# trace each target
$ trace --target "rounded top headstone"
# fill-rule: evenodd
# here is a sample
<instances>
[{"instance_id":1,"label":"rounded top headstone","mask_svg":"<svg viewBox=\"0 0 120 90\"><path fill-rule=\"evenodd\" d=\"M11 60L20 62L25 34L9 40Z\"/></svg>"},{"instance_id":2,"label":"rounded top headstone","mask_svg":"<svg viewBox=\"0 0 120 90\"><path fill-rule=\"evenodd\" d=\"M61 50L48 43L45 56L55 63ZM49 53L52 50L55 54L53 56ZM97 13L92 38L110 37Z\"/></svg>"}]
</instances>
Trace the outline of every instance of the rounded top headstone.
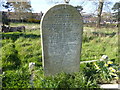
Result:
<instances>
[{"instance_id":1,"label":"rounded top headstone","mask_svg":"<svg viewBox=\"0 0 120 90\"><path fill-rule=\"evenodd\" d=\"M52 22L52 21L54 22L57 17L57 20L61 20L59 19L61 18L65 21L67 18L71 18L73 20L77 22L77 21L81 23L82 25L83 22L82 17L80 13L76 8L71 5L67 4L60 4L56 5L50 8L43 16L41 20L41 26L42 28L42 24L45 23L47 24L47 22ZM66 19L64 19L65 17ZM51 21L49 20L53 20Z\"/></svg>"},{"instance_id":2,"label":"rounded top headstone","mask_svg":"<svg viewBox=\"0 0 120 90\"><path fill-rule=\"evenodd\" d=\"M70 73L77 72L79 71L80 63L80 54L81 50L83 26L82 17L78 11L77 10L77 9L70 5L66 4L58 4L60 5L56 5L49 9L44 15L41 21L41 27L42 43L42 47L43 65L45 73L45 75L53 75L57 73L63 72Z\"/></svg>"}]
</instances>

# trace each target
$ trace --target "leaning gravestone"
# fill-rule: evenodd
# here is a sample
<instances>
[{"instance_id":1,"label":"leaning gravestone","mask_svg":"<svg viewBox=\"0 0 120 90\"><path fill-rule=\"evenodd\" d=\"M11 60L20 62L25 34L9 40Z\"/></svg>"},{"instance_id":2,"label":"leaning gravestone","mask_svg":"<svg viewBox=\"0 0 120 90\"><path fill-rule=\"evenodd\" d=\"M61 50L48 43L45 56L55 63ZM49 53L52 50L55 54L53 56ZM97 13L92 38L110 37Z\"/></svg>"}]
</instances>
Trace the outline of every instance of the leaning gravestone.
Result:
<instances>
[{"instance_id":1,"label":"leaning gravestone","mask_svg":"<svg viewBox=\"0 0 120 90\"><path fill-rule=\"evenodd\" d=\"M59 4L61 5L56 5L48 10L45 14L43 18L42 19L41 24L42 42L42 47L43 61L43 65L45 73L45 76L52 75L56 74L57 73L63 72L72 74L74 72L78 72L80 67L80 57L81 51L82 39L83 27L82 18L79 12L73 6L65 4Z\"/></svg>"}]
</instances>

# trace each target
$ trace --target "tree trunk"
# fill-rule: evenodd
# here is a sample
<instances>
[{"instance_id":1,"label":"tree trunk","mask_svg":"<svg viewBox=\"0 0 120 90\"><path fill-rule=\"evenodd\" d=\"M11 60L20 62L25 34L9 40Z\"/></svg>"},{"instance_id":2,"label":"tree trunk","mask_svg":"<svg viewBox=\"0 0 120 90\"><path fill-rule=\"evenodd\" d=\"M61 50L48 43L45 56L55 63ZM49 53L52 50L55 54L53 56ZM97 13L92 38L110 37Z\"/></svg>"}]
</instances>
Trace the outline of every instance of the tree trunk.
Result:
<instances>
[{"instance_id":1,"label":"tree trunk","mask_svg":"<svg viewBox=\"0 0 120 90\"><path fill-rule=\"evenodd\" d=\"M97 27L100 28L101 17L103 6L104 0L99 0L98 13L97 17L98 15L97 22Z\"/></svg>"}]
</instances>

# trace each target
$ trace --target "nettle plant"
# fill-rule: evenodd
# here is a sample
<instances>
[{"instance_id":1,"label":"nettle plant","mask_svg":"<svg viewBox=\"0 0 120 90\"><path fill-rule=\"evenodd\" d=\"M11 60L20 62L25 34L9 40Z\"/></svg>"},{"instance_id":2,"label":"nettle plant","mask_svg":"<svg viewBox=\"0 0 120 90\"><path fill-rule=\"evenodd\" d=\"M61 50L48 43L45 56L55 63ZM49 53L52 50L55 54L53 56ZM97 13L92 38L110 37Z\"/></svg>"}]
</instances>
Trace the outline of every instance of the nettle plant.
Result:
<instances>
[{"instance_id":1,"label":"nettle plant","mask_svg":"<svg viewBox=\"0 0 120 90\"><path fill-rule=\"evenodd\" d=\"M113 80L117 80L116 81L120 78L119 77L117 74L118 65L117 67L116 63L115 65L113 61L107 58L102 58L106 56L105 55L99 60L103 60L101 61L93 62L94 68L95 68L97 73L98 81L99 83L103 82L101 83L112 83Z\"/></svg>"}]
</instances>

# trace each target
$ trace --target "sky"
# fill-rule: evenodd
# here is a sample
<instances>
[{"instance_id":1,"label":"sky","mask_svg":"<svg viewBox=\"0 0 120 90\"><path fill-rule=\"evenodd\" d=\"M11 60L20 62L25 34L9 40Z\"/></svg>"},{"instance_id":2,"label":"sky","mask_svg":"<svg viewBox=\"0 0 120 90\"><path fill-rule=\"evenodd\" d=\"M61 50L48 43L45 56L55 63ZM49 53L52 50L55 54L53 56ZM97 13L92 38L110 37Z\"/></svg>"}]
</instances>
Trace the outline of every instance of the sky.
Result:
<instances>
[{"instance_id":1,"label":"sky","mask_svg":"<svg viewBox=\"0 0 120 90\"><path fill-rule=\"evenodd\" d=\"M41 12L39 11L45 12L51 7L57 4L65 3L64 2L64 0L31 0L31 4L34 11L32 12ZM97 1L99 0L70 0L69 4L75 6L79 5L83 6L83 12L90 13L95 13L97 9ZM120 1L120 0L108 0L105 2L111 2L112 4L105 7L104 8L103 12L104 11L110 11L110 10L113 6L115 3L116 2ZM109 9L106 9L107 8Z\"/></svg>"},{"instance_id":2,"label":"sky","mask_svg":"<svg viewBox=\"0 0 120 90\"><path fill-rule=\"evenodd\" d=\"M32 8L34 13L38 13L42 11L44 13L51 7L57 4L65 3L64 2L64 0L30 0ZM83 6L83 12L90 13L96 13L97 7L98 6L97 3L98 0L70 0L69 4L75 6L79 6L77 5ZM109 2L113 3L110 5L106 5L108 6L104 7L103 12L107 11L110 12L111 10L111 9L115 3L116 2L120 1L120 0L108 0L105 2ZM3 4L1 3L7 0L0 0L0 6ZM5 10L4 11L6 10L2 7L0 7L0 11L3 10L1 11ZM106 9L107 8L109 9Z\"/></svg>"}]
</instances>

